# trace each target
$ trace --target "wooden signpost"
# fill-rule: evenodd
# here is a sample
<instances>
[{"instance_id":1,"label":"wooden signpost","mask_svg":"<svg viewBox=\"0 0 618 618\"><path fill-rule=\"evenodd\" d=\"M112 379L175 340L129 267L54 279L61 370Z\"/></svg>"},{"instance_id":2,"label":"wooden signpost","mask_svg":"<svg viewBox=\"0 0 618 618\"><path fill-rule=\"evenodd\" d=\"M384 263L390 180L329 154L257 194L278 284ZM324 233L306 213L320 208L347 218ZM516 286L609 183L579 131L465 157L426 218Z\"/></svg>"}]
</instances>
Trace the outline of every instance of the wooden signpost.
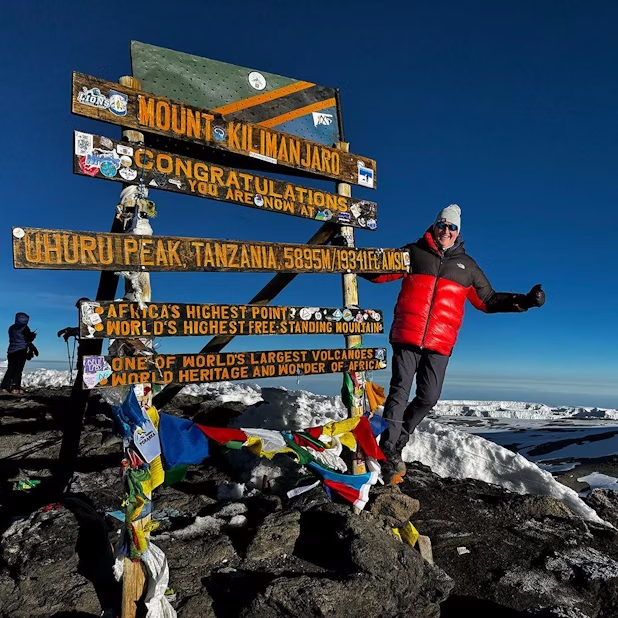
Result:
<instances>
[{"instance_id":1,"label":"wooden signpost","mask_svg":"<svg viewBox=\"0 0 618 618\"><path fill-rule=\"evenodd\" d=\"M13 232L14 268L39 269L188 272L193 271L265 272L322 273L329 272L344 273L407 272L409 257L408 252L400 249L388 249L300 245L166 236L147 236L14 227Z\"/></svg>"},{"instance_id":2,"label":"wooden signpost","mask_svg":"<svg viewBox=\"0 0 618 618\"><path fill-rule=\"evenodd\" d=\"M263 126L237 120L228 120L219 114L166 98L123 86L74 71L72 89L72 112L82 116L176 139L195 143L215 149L249 156L263 161L370 188L376 188L376 163L371 159L348 153Z\"/></svg>"},{"instance_id":3,"label":"wooden signpost","mask_svg":"<svg viewBox=\"0 0 618 618\"><path fill-rule=\"evenodd\" d=\"M221 335L347 334L379 334L383 332L383 312L370 309L340 309L312 307L163 303L150 303L143 309L137 303L121 302L102 302L88 301L80 304L80 337L84 339Z\"/></svg>"},{"instance_id":4,"label":"wooden signpost","mask_svg":"<svg viewBox=\"0 0 618 618\"><path fill-rule=\"evenodd\" d=\"M97 300L80 304L81 381L72 392L70 421L64 431L61 458L70 452L61 474L72 474L77 453L88 389L139 386L138 400L143 409L151 406L152 384L172 384L163 395L185 384L274 377L345 373L354 381L350 414L363 414L364 372L387 367L385 348L360 348L360 335L384 333L382 312L359 307L355 273L407 273L410 254L402 249L356 248L353 228L373 230L377 227L376 203L351 197L350 184L376 189L376 162L351 153L342 141L335 147L273 129L303 119L314 122L314 136L337 117L337 135L343 140L339 97L326 96L316 85L252 71L247 77L249 86L238 87L235 98L208 111L203 101L183 102L140 90L140 83L127 77L118 84L73 72L72 110L75 114L122 126L123 141L77 131L74 135L73 160L75 174L125 183L120 212L110 233L14 227L12 233L14 268L37 269L94 270L102 272ZM322 227L306 245L172 236L152 236L146 197L148 187L324 222ZM154 271L274 272L278 275L246 305L152 303L148 275ZM275 295L298 273L338 273L343 274L344 308L269 306ZM284 335L288 334L338 334L346 336L346 348L221 352L222 347L237 335ZM233 158L277 171L337 180L337 194L214 164L214 157ZM216 335L214 347L197 354L155 354L151 337ZM124 559L122 618L135 617L144 582L141 562ZM112 301L118 271L127 278L126 301ZM144 349L136 356L123 355L135 339L140 338ZM302 90L311 91L314 101L305 105L291 97ZM250 108L268 116L256 123L256 115L241 118L238 112ZM134 530L147 529L148 517L126 522ZM100 355L102 339L116 340L108 355ZM328 246L336 230L340 231L344 246ZM364 470L360 452L354 464L355 474ZM151 148L154 138L165 142L164 151Z\"/></svg>"},{"instance_id":5,"label":"wooden signpost","mask_svg":"<svg viewBox=\"0 0 618 618\"><path fill-rule=\"evenodd\" d=\"M188 354L114 357L108 356L84 356L84 388L114 387L145 383L164 384L176 383L188 384L274 377L309 375L355 371L359 372L385 369L386 365L386 348L355 348L331 349L257 351L210 354Z\"/></svg>"},{"instance_id":6,"label":"wooden signpost","mask_svg":"<svg viewBox=\"0 0 618 618\"><path fill-rule=\"evenodd\" d=\"M376 203L369 201L343 196L317 189L300 186L286 181L263 177L247 171L241 171L184 156L145 147L135 148L125 143L100 136L76 131L74 135L74 153L73 172L79 175L138 185L142 184L147 187L236 204L262 210L372 230L377 228Z\"/></svg>"}]
</instances>

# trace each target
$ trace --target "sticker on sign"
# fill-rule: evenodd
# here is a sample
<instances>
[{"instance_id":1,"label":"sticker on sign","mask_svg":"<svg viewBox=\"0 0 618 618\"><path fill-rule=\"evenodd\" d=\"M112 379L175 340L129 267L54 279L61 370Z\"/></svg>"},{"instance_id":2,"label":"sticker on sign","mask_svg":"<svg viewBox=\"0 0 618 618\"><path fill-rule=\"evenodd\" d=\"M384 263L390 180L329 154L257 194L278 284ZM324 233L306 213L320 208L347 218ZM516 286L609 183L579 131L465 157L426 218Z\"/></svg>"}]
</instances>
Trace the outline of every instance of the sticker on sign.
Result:
<instances>
[{"instance_id":1,"label":"sticker on sign","mask_svg":"<svg viewBox=\"0 0 618 618\"><path fill-rule=\"evenodd\" d=\"M93 143L94 137L93 135L76 131L75 134L75 154L81 156L85 156L90 155L93 151Z\"/></svg>"},{"instance_id":2,"label":"sticker on sign","mask_svg":"<svg viewBox=\"0 0 618 618\"><path fill-rule=\"evenodd\" d=\"M374 188L374 171L370 168L366 167L362 161L358 161L358 184L370 188Z\"/></svg>"},{"instance_id":3,"label":"sticker on sign","mask_svg":"<svg viewBox=\"0 0 618 618\"><path fill-rule=\"evenodd\" d=\"M314 126L317 127L320 125L328 126L332 124L334 118L333 114L330 114L318 112L312 112Z\"/></svg>"}]
</instances>

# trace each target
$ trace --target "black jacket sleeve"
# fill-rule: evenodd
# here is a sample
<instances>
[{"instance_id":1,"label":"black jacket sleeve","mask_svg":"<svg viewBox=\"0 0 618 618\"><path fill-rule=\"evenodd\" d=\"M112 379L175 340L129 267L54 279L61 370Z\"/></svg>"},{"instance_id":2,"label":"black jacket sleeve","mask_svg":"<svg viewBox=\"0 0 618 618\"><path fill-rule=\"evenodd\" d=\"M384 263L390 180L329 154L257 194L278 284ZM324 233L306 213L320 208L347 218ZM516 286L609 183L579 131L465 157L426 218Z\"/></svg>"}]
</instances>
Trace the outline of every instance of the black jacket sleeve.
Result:
<instances>
[{"instance_id":1,"label":"black jacket sleeve","mask_svg":"<svg viewBox=\"0 0 618 618\"><path fill-rule=\"evenodd\" d=\"M473 285L468 294L468 298L475 308L488 313L517 312L527 311L530 307L528 296L524 294L520 294L494 291L488 279L477 264L474 273Z\"/></svg>"}]
</instances>

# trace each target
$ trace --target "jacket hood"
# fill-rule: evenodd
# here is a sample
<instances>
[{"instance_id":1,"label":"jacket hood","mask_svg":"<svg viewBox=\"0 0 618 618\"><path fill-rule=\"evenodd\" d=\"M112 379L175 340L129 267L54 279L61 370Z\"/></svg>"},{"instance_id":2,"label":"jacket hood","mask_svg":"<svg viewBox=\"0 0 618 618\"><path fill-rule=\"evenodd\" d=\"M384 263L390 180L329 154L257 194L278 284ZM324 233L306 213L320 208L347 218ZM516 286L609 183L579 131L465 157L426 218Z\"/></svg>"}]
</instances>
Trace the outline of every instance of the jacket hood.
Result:
<instances>
[{"instance_id":1,"label":"jacket hood","mask_svg":"<svg viewBox=\"0 0 618 618\"><path fill-rule=\"evenodd\" d=\"M20 325L27 325L29 321L29 316L25 313L21 312L17 312L15 318L15 324Z\"/></svg>"}]
</instances>

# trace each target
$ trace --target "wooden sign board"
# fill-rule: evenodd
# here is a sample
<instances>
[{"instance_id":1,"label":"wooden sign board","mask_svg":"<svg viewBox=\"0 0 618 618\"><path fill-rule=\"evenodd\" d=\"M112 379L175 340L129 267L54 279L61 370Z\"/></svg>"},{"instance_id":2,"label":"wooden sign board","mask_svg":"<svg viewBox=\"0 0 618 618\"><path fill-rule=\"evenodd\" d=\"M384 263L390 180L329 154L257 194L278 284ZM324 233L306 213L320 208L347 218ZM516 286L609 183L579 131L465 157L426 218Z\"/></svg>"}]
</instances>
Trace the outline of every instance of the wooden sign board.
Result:
<instances>
[{"instance_id":1,"label":"wooden sign board","mask_svg":"<svg viewBox=\"0 0 618 618\"><path fill-rule=\"evenodd\" d=\"M210 239L164 236L148 236L114 233L78 232L59 230L14 227L12 232L14 268L43 269L136 271L168 271L173 272L194 271L317 273L345 273L408 272L409 252L399 249L355 248Z\"/></svg>"},{"instance_id":2,"label":"wooden sign board","mask_svg":"<svg viewBox=\"0 0 618 618\"><path fill-rule=\"evenodd\" d=\"M293 168L321 176L376 189L376 163L371 159L348 153L263 126L237 120L228 120L219 114L203 109L79 73L73 72L72 111L76 114L129 128L204 145L215 149L241 154L274 164Z\"/></svg>"},{"instance_id":3,"label":"wooden sign board","mask_svg":"<svg viewBox=\"0 0 618 618\"><path fill-rule=\"evenodd\" d=\"M377 227L376 206L374 202L339 195L316 189L302 187L282 180L272 179L187 157L149 148L140 148L105 137L74 131L73 172L80 175L137 185L141 183L148 187L237 204L258 209L312 219L323 222L330 221L343 225L373 230Z\"/></svg>"},{"instance_id":4,"label":"wooden sign board","mask_svg":"<svg viewBox=\"0 0 618 618\"><path fill-rule=\"evenodd\" d=\"M105 356L85 356L83 361L84 369L83 388L113 387L144 383L168 384L172 383L189 384L274 377L309 375L332 373L372 371L386 368L386 348L351 348L349 349L287 350L244 352L117 357Z\"/></svg>"},{"instance_id":5,"label":"wooden sign board","mask_svg":"<svg viewBox=\"0 0 618 618\"><path fill-rule=\"evenodd\" d=\"M381 334L384 328L382 312L369 309L363 309L244 305L195 304L167 303L150 303L142 310L137 303L88 301L80 304L80 338L113 338L186 336L320 334Z\"/></svg>"},{"instance_id":6,"label":"wooden sign board","mask_svg":"<svg viewBox=\"0 0 618 618\"><path fill-rule=\"evenodd\" d=\"M227 119L240 120L275 128L284 132L328 145L343 141L340 130L342 114L337 89L294 78L177 51L136 41L131 41L131 74L140 81L142 89L154 94L182 100L189 104L223 114Z\"/></svg>"}]
</instances>

